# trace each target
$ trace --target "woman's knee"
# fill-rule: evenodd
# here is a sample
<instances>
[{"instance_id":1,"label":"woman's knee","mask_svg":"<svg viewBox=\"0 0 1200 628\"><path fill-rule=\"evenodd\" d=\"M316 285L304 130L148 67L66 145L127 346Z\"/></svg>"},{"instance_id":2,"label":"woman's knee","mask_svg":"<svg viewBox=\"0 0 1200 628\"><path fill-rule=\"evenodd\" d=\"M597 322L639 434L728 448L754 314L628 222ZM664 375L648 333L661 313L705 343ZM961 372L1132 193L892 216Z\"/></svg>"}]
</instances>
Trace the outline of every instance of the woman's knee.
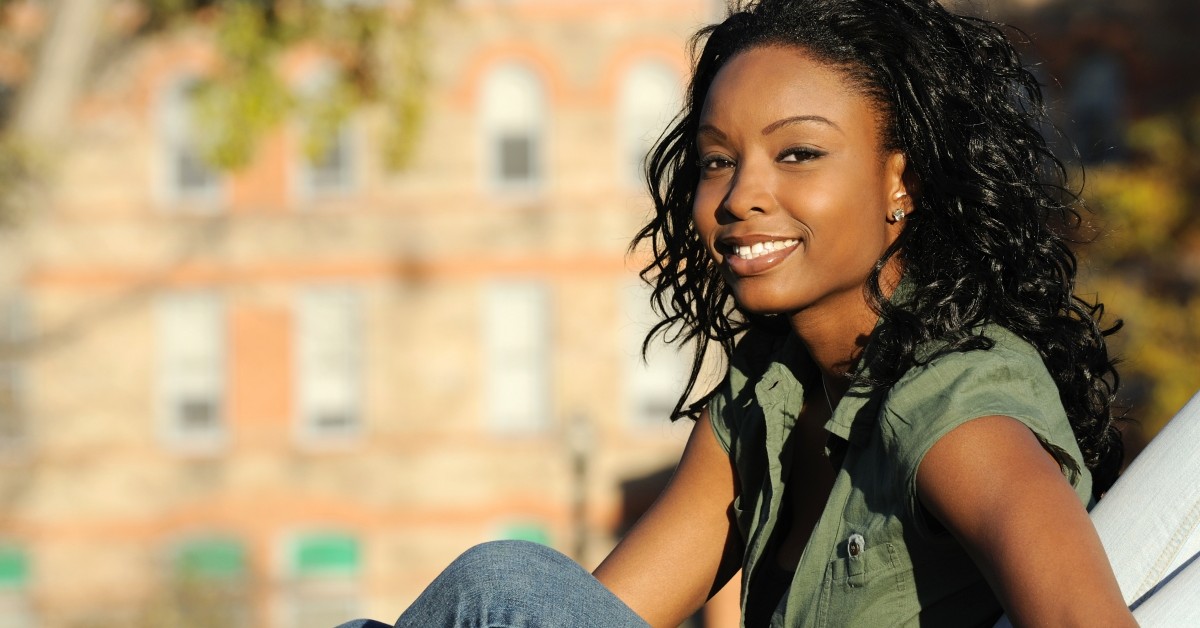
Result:
<instances>
[{"instance_id":1,"label":"woman's knee","mask_svg":"<svg viewBox=\"0 0 1200 628\"><path fill-rule=\"evenodd\" d=\"M571 559L551 548L527 541L504 540L483 543L470 548L452 562L443 574L463 586L468 585L474 588L491 589L501 587L511 593L524 587L537 588L543 585L546 577L560 574L562 570L583 570L580 566Z\"/></svg>"}]
</instances>

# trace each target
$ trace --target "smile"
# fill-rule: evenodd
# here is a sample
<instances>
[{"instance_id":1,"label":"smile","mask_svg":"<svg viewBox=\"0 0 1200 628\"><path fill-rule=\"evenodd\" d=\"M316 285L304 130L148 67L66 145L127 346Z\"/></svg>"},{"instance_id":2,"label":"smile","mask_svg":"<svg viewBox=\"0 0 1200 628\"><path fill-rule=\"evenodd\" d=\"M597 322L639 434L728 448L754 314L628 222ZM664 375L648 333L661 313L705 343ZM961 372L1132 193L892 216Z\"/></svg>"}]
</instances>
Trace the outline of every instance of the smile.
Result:
<instances>
[{"instance_id":1,"label":"smile","mask_svg":"<svg viewBox=\"0 0 1200 628\"><path fill-rule=\"evenodd\" d=\"M756 243L752 245L747 245L734 247L733 253L738 257L744 260L751 260L778 251L790 248L798 244L799 240L794 239L771 241Z\"/></svg>"},{"instance_id":2,"label":"smile","mask_svg":"<svg viewBox=\"0 0 1200 628\"><path fill-rule=\"evenodd\" d=\"M767 240L750 244L728 243L724 260L725 267L736 276L745 277L757 275L768 271L779 265L796 251L801 241L797 239L783 239L779 240Z\"/></svg>"}]
</instances>

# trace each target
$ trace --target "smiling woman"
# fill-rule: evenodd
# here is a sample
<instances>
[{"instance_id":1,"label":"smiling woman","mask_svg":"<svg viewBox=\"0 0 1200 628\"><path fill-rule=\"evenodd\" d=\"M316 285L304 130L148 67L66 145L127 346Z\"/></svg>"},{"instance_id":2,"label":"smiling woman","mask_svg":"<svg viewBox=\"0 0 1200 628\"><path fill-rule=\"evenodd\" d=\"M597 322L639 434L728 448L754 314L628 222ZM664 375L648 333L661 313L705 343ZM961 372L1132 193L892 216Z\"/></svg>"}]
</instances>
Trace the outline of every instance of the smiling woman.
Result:
<instances>
[{"instance_id":1,"label":"smiling woman","mask_svg":"<svg viewBox=\"0 0 1200 628\"><path fill-rule=\"evenodd\" d=\"M1086 509L1113 484L1122 455L1109 406L1117 384L1097 306L1074 296L1075 260L1062 231L1079 217L1073 197L1063 189L1065 174L1037 130L1045 115L1038 86L998 26L949 13L935 0L762 0L745 4L695 37L696 63L685 109L654 151L647 172L657 211L634 241L653 250L653 260L643 272L663 319L655 329L696 348L691 379L673 414L698 419L673 479L652 508L591 576L557 552L509 542L475 547L452 564L399 620L396 626L677 626L740 569L744 626L989 626L1005 613L1015 624L1043 626L1135 625ZM710 346L722 349L730 370L716 390L691 395Z\"/></svg>"},{"instance_id":2,"label":"smiling woman","mask_svg":"<svg viewBox=\"0 0 1200 628\"><path fill-rule=\"evenodd\" d=\"M767 315L804 311L808 317L847 312L848 300L863 304L863 287L874 266L901 231L901 222L884 219L894 207L893 199L907 197L903 179L906 160L900 151L884 152L880 145L875 103L847 87L844 72L815 60L798 48L773 45L754 48L732 58L714 80L702 110L696 144L701 172L692 212L696 231L740 307Z\"/></svg>"}]
</instances>

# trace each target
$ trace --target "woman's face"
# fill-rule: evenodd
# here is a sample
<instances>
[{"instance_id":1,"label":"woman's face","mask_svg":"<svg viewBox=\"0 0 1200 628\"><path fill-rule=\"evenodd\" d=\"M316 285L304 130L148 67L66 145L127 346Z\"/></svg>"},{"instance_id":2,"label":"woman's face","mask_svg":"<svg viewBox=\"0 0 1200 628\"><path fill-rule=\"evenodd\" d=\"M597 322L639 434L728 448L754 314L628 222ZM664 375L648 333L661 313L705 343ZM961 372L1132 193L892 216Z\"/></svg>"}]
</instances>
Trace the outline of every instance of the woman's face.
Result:
<instances>
[{"instance_id":1,"label":"woman's face","mask_svg":"<svg viewBox=\"0 0 1200 628\"><path fill-rule=\"evenodd\" d=\"M812 59L802 49L766 45L744 51L728 61L714 78L702 111L697 141L701 172L693 209L694 223L713 260L717 263L740 306L758 314L793 314L818 305L836 313L842 305L864 305L863 287L873 265L900 232L900 225L890 217L894 208L912 209L903 184L904 158L900 153L885 154L880 145L877 108L873 101L856 91L841 70Z\"/></svg>"}]
</instances>

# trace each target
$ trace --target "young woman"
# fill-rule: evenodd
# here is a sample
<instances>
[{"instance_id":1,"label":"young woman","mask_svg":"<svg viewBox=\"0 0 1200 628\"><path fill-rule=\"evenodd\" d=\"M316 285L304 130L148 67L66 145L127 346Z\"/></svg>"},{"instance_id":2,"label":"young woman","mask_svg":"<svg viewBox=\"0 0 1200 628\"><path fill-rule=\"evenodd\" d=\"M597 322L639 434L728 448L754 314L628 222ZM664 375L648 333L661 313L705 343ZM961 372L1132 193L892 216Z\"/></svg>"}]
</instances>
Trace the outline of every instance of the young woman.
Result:
<instances>
[{"instance_id":1,"label":"young woman","mask_svg":"<svg viewBox=\"0 0 1200 628\"><path fill-rule=\"evenodd\" d=\"M1075 262L1064 235L1077 220L1073 197L1063 189L1064 172L1039 133L1044 116L1039 89L1000 30L988 23L950 14L935 0L762 0L745 4L696 36L697 60L685 109L653 153L648 172L657 212L635 241L654 251L646 272L667 327L697 347L691 379L675 414L698 419L677 471L662 497L592 575L550 549L512 542L479 545L450 566L400 619L396 626L676 626L740 570L744 626L991 626L1004 612L1018 626L1135 626L1086 508L1114 482L1122 452L1109 410L1116 380L1096 306L1074 296ZM710 344L722 347L730 369L721 386L687 405Z\"/></svg>"},{"instance_id":2,"label":"young woman","mask_svg":"<svg viewBox=\"0 0 1200 628\"><path fill-rule=\"evenodd\" d=\"M1096 312L1073 296L1075 260L1059 232L1075 218L1056 163L1035 126L1042 107L1038 88L1001 32L987 24L949 14L934 0L762 0L710 30L696 67L688 107L655 153L650 169L659 213L638 237L652 244L656 259L648 271L668 320L704 350L706 340L722 343L730 354L730 375L704 406L674 482L658 504L596 571L597 578L652 625L674 625L740 565L746 625L980 625L993 623L1003 610L1022 625L1119 625L1132 622L1087 512L1088 501L1111 485L1122 454L1108 408L1115 379Z\"/></svg>"}]
</instances>

